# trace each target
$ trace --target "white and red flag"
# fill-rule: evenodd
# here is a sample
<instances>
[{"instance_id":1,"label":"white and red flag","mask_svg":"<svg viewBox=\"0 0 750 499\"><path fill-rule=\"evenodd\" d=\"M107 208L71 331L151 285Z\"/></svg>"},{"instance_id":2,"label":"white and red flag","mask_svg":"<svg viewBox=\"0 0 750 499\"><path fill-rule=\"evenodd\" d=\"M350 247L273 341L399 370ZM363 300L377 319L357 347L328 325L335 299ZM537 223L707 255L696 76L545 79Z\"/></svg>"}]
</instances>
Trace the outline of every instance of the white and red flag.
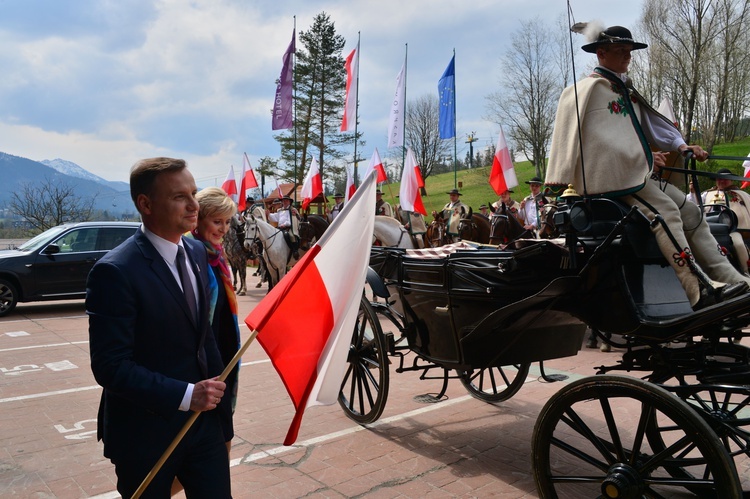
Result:
<instances>
[{"instance_id":1,"label":"white and red flag","mask_svg":"<svg viewBox=\"0 0 750 499\"><path fill-rule=\"evenodd\" d=\"M239 211L243 211L246 207L246 190L253 188L257 188L258 184L256 179L248 157L245 152L243 155L243 167L240 182L238 207Z\"/></svg>"},{"instance_id":2,"label":"white and red flag","mask_svg":"<svg viewBox=\"0 0 750 499\"><path fill-rule=\"evenodd\" d=\"M518 183L513 164L502 128L501 127L489 180L491 186L498 196L506 191L518 185Z\"/></svg>"},{"instance_id":3,"label":"white and red flag","mask_svg":"<svg viewBox=\"0 0 750 499\"><path fill-rule=\"evenodd\" d=\"M742 165L744 169L744 173L743 174L744 177L749 177L750 175L750 160L745 160ZM750 182L746 181L743 181L741 185L741 189L744 189L750 186Z\"/></svg>"},{"instance_id":4,"label":"white and red flag","mask_svg":"<svg viewBox=\"0 0 750 499\"><path fill-rule=\"evenodd\" d=\"M370 172L374 170L377 176L377 183L384 182L388 179L382 162L379 155L377 148L375 148L368 167L365 173L366 177Z\"/></svg>"},{"instance_id":5,"label":"white and red flag","mask_svg":"<svg viewBox=\"0 0 750 499\"><path fill-rule=\"evenodd\" d=\"M356 47L349 55L346 59L345 67L347 75L345 101L343 116L340 131L343 132L350 132L355 130L357 115L357 102L359 66L359 47Z\"/></svg>"},{"instance_id":6,"label":"white and red flag","mask_svg":"<svg viewBox=\"0 0 750 499\"><path fill-rule=\"evenodd\" d=\"M404 143L405 104L406 82L406 64L405 62L396 78L396 91L391 106L388 129L388 148L397 147L403 147Z\"/></svg>"},{"instance_id":7,"label":"white and red flag","mask_svg":"<svg viewBox=\"0 0 750 499\"><path fill-rule=\"evenodd\" d=\"M343 209L319 240L253 310L245 319L246 326L259 331L258 339L280 376L294 405L296 411L283 445L292 445L296 440L305 409L317 405L328 405L336 402L347 367L347 358L364 285L372 240L376 183L374 175L368 175L349 203Z\"/></svg>"},{"instance_id":8,"label":"white and red flag","mask_svg":"<svg viewBox=\"0 0 750 499\"><path fill-rule=\"evenodd\" d=\"M351 169L348 165L346 168L347 178L345 191L344 196L345 203L349 201L353 196L356 190L356 186L352 174Z\"/></svg>"},{"instance_id":9,"label":"white and red flag","mask_svg":"<svg viewBox=\"0 0 750 499\"><path fill-rule=\"evenodd\" d=\"M238 202L238 194L235 174L234 172L233 165L230 165L230 168L226 178L222 184L221 188L233 201Z\"/></svg>"},{"instance_id":10,"label":"white and red flag","mask_svg":"<svg viewBox=\"0 0 750 499\"><path fill-rule=\"evenodd\" d=\"M661 101L656 111L669 119L675 126L675 127L679 128L679 123L676 118L670 99L666 97Z\"/></svg>"},{"instance_id":11,"label":"white and red flag","mask_svg":"<svg viewBox=\"0 0 750 499\"><path fill-rule=\"evenodd\" d=\"M302 198L302 209L306 210L313 199L323 192L322 183L322 177L319 169L319 165L316 159L312 158L311 165L303 184L300 194Z\"/></svg>"},{"instance_id":12,"label":"white and red flag","mask_svg":"<svg viewBox=\"0 0 750 499\"><path fill-rule=\"evenodd\" d=\"M420 167L418 165L412 150L408 148L404 165L401 181L399 196L400 205L402 210L407 211L418 212L426 217L427 213L421 198L419 179L421 179Z\"/></svg>"}]
</instances>

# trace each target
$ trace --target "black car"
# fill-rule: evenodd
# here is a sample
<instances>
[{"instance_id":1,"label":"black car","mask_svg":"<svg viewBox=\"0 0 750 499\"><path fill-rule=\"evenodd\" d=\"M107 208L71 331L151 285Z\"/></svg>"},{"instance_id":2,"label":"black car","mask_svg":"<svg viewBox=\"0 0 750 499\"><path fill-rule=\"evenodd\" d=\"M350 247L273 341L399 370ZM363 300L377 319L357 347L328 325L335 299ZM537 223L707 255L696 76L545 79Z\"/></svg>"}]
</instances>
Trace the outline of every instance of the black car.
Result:
<instances>
[{"instance_id":1,"label":"black car","mask_svg":"<svg viewBox=\"0 0 750 499\"><path fill-rule=\"evenodd\" d=\"M137 222L82 222L62 225L54 227L31 239L16 249L0 251L0 316L4 316L13 310L18 302L76 299L85 298L87 276L96 261L135 233L141 223Z\"/></svg>"}]
</instances>

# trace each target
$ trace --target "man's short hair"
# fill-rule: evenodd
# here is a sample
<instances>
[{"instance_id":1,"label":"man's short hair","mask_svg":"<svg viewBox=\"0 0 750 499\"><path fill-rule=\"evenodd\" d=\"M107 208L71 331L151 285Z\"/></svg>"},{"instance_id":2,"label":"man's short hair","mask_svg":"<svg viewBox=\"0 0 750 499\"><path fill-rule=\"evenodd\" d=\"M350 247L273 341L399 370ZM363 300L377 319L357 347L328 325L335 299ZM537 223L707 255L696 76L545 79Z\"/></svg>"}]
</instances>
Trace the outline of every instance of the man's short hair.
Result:
<instances>
[{"instance_id":1,"label":"man's short hair","mask_svg":"<svg viewBox=\"0 0 750 499\"><path fill-rule=\"evenodd\" d=\"M131 197L138 210L137 200L138 196L142 194L150 196L152 192L155 180L160 174L170 172L177 172L187 168L186 160L163 157L155 157L141 160L134 164L130 172L130 185Z\"/></svg>"}]
</instances>

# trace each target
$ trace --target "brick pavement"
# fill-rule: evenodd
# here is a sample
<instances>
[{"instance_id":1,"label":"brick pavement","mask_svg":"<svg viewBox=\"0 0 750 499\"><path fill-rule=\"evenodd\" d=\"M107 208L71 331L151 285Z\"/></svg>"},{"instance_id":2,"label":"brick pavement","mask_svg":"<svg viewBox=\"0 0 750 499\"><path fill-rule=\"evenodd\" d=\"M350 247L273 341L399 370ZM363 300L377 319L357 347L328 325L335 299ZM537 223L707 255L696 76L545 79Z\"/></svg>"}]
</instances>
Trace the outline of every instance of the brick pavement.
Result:
<instances>
[{"instance_id":1,"label":"brick pavement","mask_svg":"<svg viewBox=\"0 0 750 499\"><path fill-rule=\"evenodd\" d=\"M385 411L378 422L366 429L347 419L337 405L308 409L295 447L281 446L293 413L292 406L275 371L258 345L252 345L244 358L240 378L240 394L235 418L236 434L231 455L234 497L366 497L371 498L450 497L490 497L513 498L537 497L531 473L531 440L534 423L545 401L560 389L561 383L544 383L533 368L527 383L511 400L493 406L470 397L457 381L450 382L446 401L436 404L417 403L413 396L440 390L439 380L418 381L418 373L391 373L391 387ZM88 368L87 324L82 301L19 305L16 314L0 319L0 428L0 497L61 498L116 497L114 471L92 434L100 393ZM614 362L618 354L583 349L578 356L547 362L547 372L565 372L571 380L593 374L593 366ZM248 296L240 297L240 317L244 317L264 294L251 286ZM746 467L740 473L750 476Z\"/></svg>"}]
</instances>

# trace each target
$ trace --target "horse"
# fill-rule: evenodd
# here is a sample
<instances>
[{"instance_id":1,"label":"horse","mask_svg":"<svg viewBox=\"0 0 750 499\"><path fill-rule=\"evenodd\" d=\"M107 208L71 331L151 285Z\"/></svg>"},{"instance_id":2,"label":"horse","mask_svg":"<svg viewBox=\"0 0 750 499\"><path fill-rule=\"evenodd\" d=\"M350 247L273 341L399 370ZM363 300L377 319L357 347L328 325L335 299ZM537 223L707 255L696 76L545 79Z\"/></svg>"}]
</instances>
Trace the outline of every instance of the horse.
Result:
<instances>
[{"instance_id":1,"label":"horse","mask_svg":"<svg viewBox=\"0 0 750 499\"><path fill-rule=\"evenodd\" d=\"M391 217L385 216L375 216L375 221L373 230L375 238L381 242L383 246L413 249L416 247L413 242L407 229L397 220Z\"/></svg>"},{"instance_id":2,"label":"horse","mask_svg":"<svg viewBox=\"0 0 750 499\"><path fill-rule=\"evenodd\" d=\"M314 214L305 214L299 225L300 246L300 250L305 251L311 248L313 244L318 241L329 225L327 219L320 215Z\"/></svg>"},{"instance_id":3,"label":"horse","mask_svg":"<svg viewBox=\"0 0 750 499\"><path fill-rule=\"evenodd\" d=\"M539 211L539 222L538 237L541 239L553 239L559 237L560 233L554 222L554 215L557 210L557 206L551 202L541 207Z\"/></svg>"},{"instance_id":4,"label":"horse","mask_svg":"<svg viewBox=\"0 0 750 499\"><path fill-rule=\"evenodd\" d=\"M490 226L489 243L495 245L507 245L516 239L525 238L535 238L533 232L524 228L522 224L517 220L515 216L509 213L505 204L506 203L502 203L500 208L494 212L490 220Z\"/></svg>"},{"instance_id":5,"label":"horse","mask_svg":"<svg viewBox=\"0 0 750 499\"><path fill-rule=\"evenodd\" d=\"M284 238L282 231L261 219L253 217L247 224L245 239L245 247L251 247L259 242L262 247L261 258L266 266L269 286L269 291L283 278L287 271L287 267L293 265L297 260L292 257L291 251Z\"/></svg>"},{"instance_id":6,"label":"horse","mask_svg":"<svg viewBox=\"0 0 750 499\"><path fill-rule=\"evenodd\" d=\"M407 212L401 209L400 203L394 206L394 211L396 215L396 219L405 227L410 223L417 224L408 229L414 248L425 248L425 239L426 227L423 216L421 214L413 212ZM417 229L417 233L411 232Z\"/></svg>"},{"instance_id":7,"label":"horse","mask_svg":"<svg viewBox=\"0 0 750 499\"><path fill-rule=\"evenodd\" d=\"M232 277L233 287L239 296L244 296L246 293L246 282L247 262L248 254L245 250L244 244L245 236L245 224L240 222L236 216L232 216L230 223L230 228L223 239L223 246L227 261L232 270Z\"/></svg>"},{"instance_id":8,"label":"horse","mask_svg":"<svg viewBox=\"0 0 750 499\"><path fill-rule=\"evenodd\" d=\"M458 232L460 240L465 240L486 244L490 242L490 234L491 228L489 219L485 215L478 213L474 213L468 218L461 218L458 225Z\"/></svg>"}]
</instances>

